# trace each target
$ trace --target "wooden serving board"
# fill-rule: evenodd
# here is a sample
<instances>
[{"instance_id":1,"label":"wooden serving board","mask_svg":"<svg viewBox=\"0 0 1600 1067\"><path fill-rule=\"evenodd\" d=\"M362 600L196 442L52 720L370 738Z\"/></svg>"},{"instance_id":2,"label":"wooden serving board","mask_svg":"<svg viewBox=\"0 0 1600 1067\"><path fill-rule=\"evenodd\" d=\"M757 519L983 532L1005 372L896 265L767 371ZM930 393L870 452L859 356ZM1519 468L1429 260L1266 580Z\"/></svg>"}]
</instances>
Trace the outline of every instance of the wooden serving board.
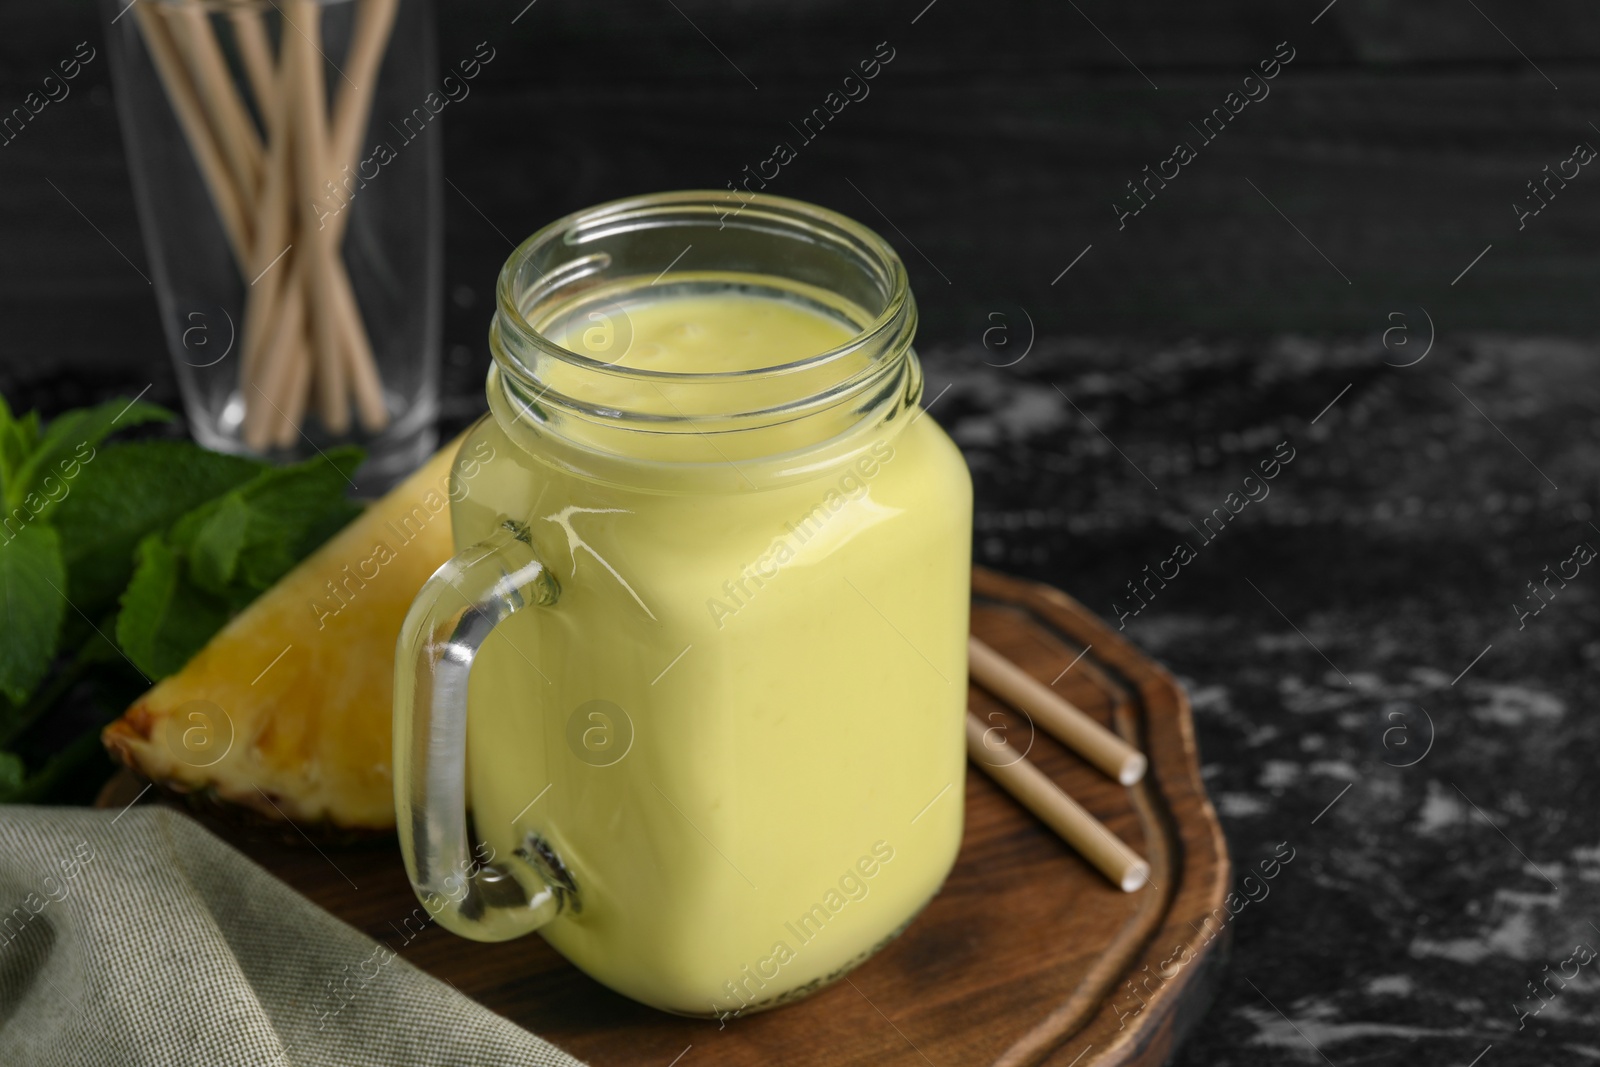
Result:
<instances>
[{"instance_id":1,"label":"wooden serving board","mask_svg":"<svg viewBox=\"0 0 1600 1067\"><path fill-rule=\"evenodd\" d=\"M490 945L464 941L433 925L414 936L401 931L416 907L393 842L351 852L243 842L245 851L316 902L478 1001L598 1067L792 1064L951 1067L974 1064L1097 1067L1162 1064L1208 1004L1226 953L1229 928L1222 908L1230 877L1225 841L1202 785L1188 701L1173 678L1080 604L1053 588L977 569L974 574L973 633L1140 747L1150 756L1150 773L1132 790L1115 784L1041 733L1031 739L1029 723L975 687L969 705L980 717L1005 717L1010 742L1152 863L1152 884L1131 895L1117 890L980 772L966 777L966 830L958 860L945 888L902 936L838 983L797 1004L723 1023L670 1016L632 1002L588 979L536 936Z\"/></svg>"}]
</instances>

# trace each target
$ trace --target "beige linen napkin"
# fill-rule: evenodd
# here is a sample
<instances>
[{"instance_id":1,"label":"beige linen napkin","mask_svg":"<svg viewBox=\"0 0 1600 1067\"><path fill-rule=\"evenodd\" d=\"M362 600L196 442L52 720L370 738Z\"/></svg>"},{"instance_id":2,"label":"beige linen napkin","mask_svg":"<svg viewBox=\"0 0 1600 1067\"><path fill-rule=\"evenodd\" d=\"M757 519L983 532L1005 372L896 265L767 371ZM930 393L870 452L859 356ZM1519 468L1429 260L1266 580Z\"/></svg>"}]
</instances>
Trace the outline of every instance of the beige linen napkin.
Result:
<instances>
[{"instance_id":1,"label":"beige linen napkin","mask_svg":"<svg viewBox=\"0 0 1600 1067\"><path fill-rule=\"evenodd\" d=\"M169 1067L502 1064L535 1067L581 1067L580 1062L437 981L305 899L181 813L159 807L112 811L0 806L0 1063L59 1067L159 1065Z\"/></svg>"}]
</instances>

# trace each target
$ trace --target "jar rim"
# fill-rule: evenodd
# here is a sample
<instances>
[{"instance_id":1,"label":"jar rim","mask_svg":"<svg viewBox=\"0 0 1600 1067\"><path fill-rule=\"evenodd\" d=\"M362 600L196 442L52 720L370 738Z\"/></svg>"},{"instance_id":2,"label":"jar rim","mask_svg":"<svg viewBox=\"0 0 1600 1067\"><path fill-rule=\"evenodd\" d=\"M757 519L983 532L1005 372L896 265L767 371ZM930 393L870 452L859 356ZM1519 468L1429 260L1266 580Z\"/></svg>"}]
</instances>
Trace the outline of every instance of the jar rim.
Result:
<instances>
[{"instance_id":1,"label":"jar rim","mask_svg":"<svg viewBox=\"0 0 1600 1067\"><path fill-rule=\"evenodd\" d=\"M496 278L496 328L502 340L509 329L518 344L533 348L542 355L587 370L629 379L691 385L730 382L800 373L845 359L906 327L908 314L914 314L908 276L900 256L880 234L843 214L810 202L762 193L732 194L739 207L731 213L736 221L754 207L753 219L765 218L796 229L830 230L853 240L856 254L889 284L881 313L840 346L784 364L729 371L680 371L622 367L575 352L551 341L528 321L515 290L520 269L541 249L555 241L568 240L577 228L592 228L609 220L638 221L658 212L664 214L696 208L728 218L729 191L691 189L638 195L617 199L572 212L542 227L515 248ZM517 378L531 377L522 359L502 358L503 344L493 345L496 361ZM749 225L732 220L727 225Z\"/></svg>"}]
</instances>

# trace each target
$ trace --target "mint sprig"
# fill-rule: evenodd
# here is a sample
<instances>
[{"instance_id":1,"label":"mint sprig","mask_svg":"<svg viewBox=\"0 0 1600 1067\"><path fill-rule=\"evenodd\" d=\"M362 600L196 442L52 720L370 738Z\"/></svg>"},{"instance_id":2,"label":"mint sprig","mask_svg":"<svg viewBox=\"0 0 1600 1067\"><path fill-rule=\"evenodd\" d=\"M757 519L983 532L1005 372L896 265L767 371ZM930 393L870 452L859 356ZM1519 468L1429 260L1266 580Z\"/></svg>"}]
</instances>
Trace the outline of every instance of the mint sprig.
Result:
<instances>
[{"instance_id":1,"label":"mint sprig","mask_svg":"<svg viewBox=\"0 0 1600 1067\"><path fill-rule=\"evenodd\" d=\"M361 510L344 499L344 491L363 455L360 449L345 446L296 466L262 470L256 477L189 511L163 532L144 536L138 547L136 568L120 600L115 639L138 668L153 679L177 672L235 612L245 607Z\"/></svg>"},{"instance_id":2,"label":"mint sprig","mask_svg":"<svg viewBox=\"0 0 1600 1067\"><path fill-rule=\"evenodd\" d=\"M208 451L185 441L147 440L103 446L48 520L60 532L72 601L94 618L114 605L133 574L135 552L140 541L150 533L165 530L190 511L271 469L255 460Z\"/></svg>"},{"instance_id":3,"label":"mint sprig","mask_svg":"<svg viewBox=\"0 0 1600 1067\"><path fill-rule=\"evenodd\" d=\"M99 751L92 735L147 685L179 670L226 622L360 511L344 496L363 452L347 447L295 466L274 468L255 460L212 452L184 440L107 442L113 435L142 424L169 422L173 415L159 406L125 398L64 413L45 423L37 411L18 417L0 397L0 656L0 802L46 799ZM50 728L54 711L89 691L104 699L94 729L60 740Z\"/></svg>"},{"instance_id":4,"label":"mint sprig","mask_svg":"<svg viewBox=\"0 0 1600 1067\"><path fill-rule=\"evenodd\" d=\"M0 397L0 495L8 523L19 520L19 509L24 509L29 520L40 518L70 493L70 484L85 464L94 458L97 445L117 430L125 430L144 423L171 421L171 412L152 404L137 401L113 400L96 407L69 411L51 421L41 434L39 412L31 412L23 419L13 419L8 405Z\"/></svg>"}]
</instances>

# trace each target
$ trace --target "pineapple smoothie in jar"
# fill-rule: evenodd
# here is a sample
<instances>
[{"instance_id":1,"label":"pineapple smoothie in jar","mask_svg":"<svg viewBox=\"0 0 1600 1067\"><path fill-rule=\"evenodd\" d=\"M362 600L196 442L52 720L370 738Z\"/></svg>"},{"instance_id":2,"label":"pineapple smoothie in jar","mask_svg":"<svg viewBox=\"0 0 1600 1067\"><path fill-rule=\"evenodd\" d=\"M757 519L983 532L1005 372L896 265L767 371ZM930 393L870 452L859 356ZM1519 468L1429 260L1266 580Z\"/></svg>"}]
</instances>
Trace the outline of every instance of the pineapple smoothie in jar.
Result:
<instances>
[{"instance_id":1,"label":"pineapple smoothie in jar","mask_svg":"<svg viewBox=\"0 0 1600 1067\"><path fill-rule=\"evenodd\" d=\"M452 511L457 556L423 588L401 635L396 684L396 795L402 846L416 892L443 925L464 936L493 941L537 930L573 963L615 990L664 1010L702 1016L774 1006L836 979L901 930L941 886L961 840L971 513L971 481L956 446L918 406L923 381L911 344L917 317L900 259L876 234L840 215L800 202L759 195L730 219L724 193L681 192L617 202L561 219L514 252L500 277L487 415L460 447L473 476Z\"/></svg>"}]
</instances>

